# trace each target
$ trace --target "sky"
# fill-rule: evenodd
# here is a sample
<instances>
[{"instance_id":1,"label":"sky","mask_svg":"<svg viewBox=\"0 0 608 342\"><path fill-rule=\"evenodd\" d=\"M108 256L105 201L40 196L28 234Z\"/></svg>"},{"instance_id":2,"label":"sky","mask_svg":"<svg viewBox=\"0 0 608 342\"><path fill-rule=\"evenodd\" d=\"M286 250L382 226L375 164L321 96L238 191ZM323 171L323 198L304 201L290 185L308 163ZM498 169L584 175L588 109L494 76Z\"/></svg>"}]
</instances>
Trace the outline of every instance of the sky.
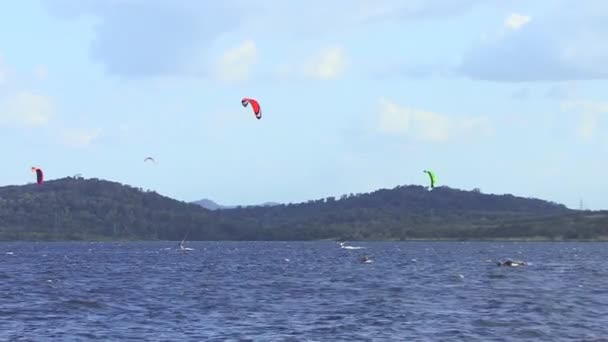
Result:
<instances>
[{"instance_id":1,"label":"sky","mask_svg":"<svg viewBox=\"0 0 608 342\"><path fill-rule=\"evenodd\" d=\"M0 141L4 147L0 186L34 182L31 166L44 168L47 180L80 174L87 178L101 178L147 189L187 202L207 197L221 204L255 204L269 201L290 203L411 184L428 185L424 169L435 170L439 184L454 188L545 199L575 208L608 209L608 185L602 176L608 167L608 26L608 2L601 0L358 0L308 1L240 0L207 1L189 0L27 0L7 2L0 13ZM263 117L259 120L240 102L244 96L259 100ZM148 156L155 158L156 164L143 161Z\"/></svg>"}]
</instances>

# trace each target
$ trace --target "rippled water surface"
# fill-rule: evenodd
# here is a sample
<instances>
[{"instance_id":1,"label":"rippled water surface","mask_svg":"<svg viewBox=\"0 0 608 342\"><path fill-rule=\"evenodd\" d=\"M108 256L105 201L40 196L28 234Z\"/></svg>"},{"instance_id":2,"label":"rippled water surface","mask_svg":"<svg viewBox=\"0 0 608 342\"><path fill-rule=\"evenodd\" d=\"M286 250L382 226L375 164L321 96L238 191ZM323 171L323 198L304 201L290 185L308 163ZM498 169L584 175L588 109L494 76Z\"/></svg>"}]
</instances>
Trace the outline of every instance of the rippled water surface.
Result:
<instances>
[{"instance_id":1,"label":"rippled water surface","mask_svg":"<svg viewBox=\"0 0 608 342\"><path fill-rule=\"evenodd\" d=\"M608 244L592 243L416 242L390 243L378 242L350 242L366 249L344 249L332 242L191 242L192 252L179 252L174 242L110 243L16 243L0 243L0 341L6 341L178 341L387 341L391 340L408 341L608 341ZM518 268L497 267L496 261L503 258L522 259L532 264ZM364 265L359 259L366 253L375 261Z\"/></svg>"}]
</instances>

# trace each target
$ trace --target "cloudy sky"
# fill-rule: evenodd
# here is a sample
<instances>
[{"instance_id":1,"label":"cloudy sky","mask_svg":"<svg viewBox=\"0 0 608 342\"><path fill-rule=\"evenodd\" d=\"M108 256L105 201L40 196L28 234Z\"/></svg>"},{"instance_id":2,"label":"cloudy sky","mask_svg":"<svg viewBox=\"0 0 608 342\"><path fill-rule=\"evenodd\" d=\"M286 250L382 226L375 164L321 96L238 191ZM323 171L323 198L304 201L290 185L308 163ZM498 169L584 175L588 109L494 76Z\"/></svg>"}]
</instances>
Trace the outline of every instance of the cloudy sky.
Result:
<instances>
[{"instance_id":1,"label":"cloudy sky","mask_svg":"<svg viewBox=\"0 0 608 342\"><path fill-rule=\"evenodd\" d=\"M161 1L157 0L28 0L7 2L0 13L0 140L4 146L0 185L33 182L30 166L43 166L49 179L78 174L131 184L185 201L207 198L226 204L252 204L266 201L293 202L409 184L426 184L425 168L434 169L442 186L549 199L578 209L581 198L588 209L608 209L608 184L603 174L608 167L608 20L608 3L604 0L449 0L290 0ZM239 101L244 97L256 97L262 105L263 119L258 121ZM157 165L142 162L147 155L157 159Z\"/></svg>"}]
</instances>

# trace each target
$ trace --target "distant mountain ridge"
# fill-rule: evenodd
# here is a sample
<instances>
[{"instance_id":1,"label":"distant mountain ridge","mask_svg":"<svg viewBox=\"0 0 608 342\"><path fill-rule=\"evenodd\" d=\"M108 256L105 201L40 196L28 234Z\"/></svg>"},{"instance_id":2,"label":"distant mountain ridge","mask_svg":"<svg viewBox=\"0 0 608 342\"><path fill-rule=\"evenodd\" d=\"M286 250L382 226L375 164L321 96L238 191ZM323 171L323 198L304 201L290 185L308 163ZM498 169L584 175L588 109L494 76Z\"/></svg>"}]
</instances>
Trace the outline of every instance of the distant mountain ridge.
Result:
<instances>
[{"instance_id":1,"label":"distant mountain ridge","mask_svg":"<svg viewBox=\"0 0 608 342\"><path fill-rule=\"evenodd\" d=\"M441 187L429 191L423 186L398 186L392 189L380 189L370 193L342 195L338 198L330 197L299 203L280 204L269 206L251 206L209 210L198 204L175 200L151 191L105 180L68 177L43 183L0 187L0 240L180 240L187 235L189 240L309 240L328 239L371 240L448 239L608 239L608 211L575 211L557 203L538 199L518 197L509 194L499 195Z\"/></svg>"},{"instance_id":2,"label":"distant mountain ridge","mask_svg":"<svg viewBox=\"0 0 608 342\"><path fill-rule=\"evenodd\" d=\"M256 205L243 206L233 205L222 205L212 200L208 199L202 199L197 201L191 202L209 210L217 210L234 209L240 207L262 207L275 206L280 205L280 203L272 202L266 202Z\"/></svg>"},{"instance_id":3,"label":"distant mountain ridge","mask_svg":"<svg viewBox=\"0 0 608 342\"><path fill-rule=\"evenodd\" d=\"M214 210L227 209L233 208L236 206L227 206L221 205L212 200L208 199L201 199L201 200L190 202L196 204L206 209L210 210Z\"/></svg>"}]
</instances>

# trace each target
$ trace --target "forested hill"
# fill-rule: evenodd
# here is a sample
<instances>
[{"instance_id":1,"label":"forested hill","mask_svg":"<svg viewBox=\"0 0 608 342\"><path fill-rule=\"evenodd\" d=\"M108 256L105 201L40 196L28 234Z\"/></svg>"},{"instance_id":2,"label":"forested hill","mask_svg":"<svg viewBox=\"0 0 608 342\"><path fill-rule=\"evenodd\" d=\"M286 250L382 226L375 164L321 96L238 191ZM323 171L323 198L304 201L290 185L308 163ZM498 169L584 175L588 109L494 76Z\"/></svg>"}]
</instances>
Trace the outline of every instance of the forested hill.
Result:
<instances>
[{"instance_id":1,"label":"forested hill","mask_svg":"<svg viewBox=\"0 0 608 342\"><path fill-rule=\"evenodd\" d=\"M230 232L217 230L221 222L212 212L204 209L197 205L182 202L151 192L114 182L96 179L70 178L44 182L40 185L34 184L0 187L0 238L5 240L20 239L60 239L64 240L87 239L181 239L188 234L190 238L223 239L233 238Z\"/></svg>"},{"instance_id":2,"label":"forested hill","mask_svg":"<svg viewBox=\"0 0 608 342\"><path fill-rule=\"evenodd\" d=\"M368 193L343 195L339 198L331 197L308 201L303 203L284 205L279 205L263 208L259 207L233 208L233 211L256 213L280 213L290 216L305 215L311 211L317 212L333 212L337 210L348 210L381 209L386 212L392 212L399 215L416 215L429 210L433 210L435 214L492 213L503 215L507 214L526 215L544 215L561 214L571 212L565 205L539 199L518 197L508 194L503 195L483 194L479 190L467 191L443 187L439 187L429 191L426 187L411 185L413 186L399 186L392 189L383 189Z\"/></svg>"},{"instance_id":3,"label":"forested hill","mask_svg":"<svg viewBox=\"0 0 608 342\"><path fill-rule=\"evenodd\" d=\"M328 198L295 204L228 209L211 211L194 204L175 200L152 192L113 182L98 179L66 178L40 184L0 187L0 240L158 239L165 240L179 240L186 236L190 240L278 240L347 239L476 238L594 238L608 235L608 212L576 212L556 203L507 195L492 195L441 187L431 191L419 186L402 186L391 189L383 189L368 194L346 195L339 198Z\"/></svg>"},{"instance_id":4,"label":"forested hill","mask_svg":"<svg viewBox=\"0 0 608 342\"><path fill-rule=\"evenodd\" d=\"M310 239L317 237L352 239L400 239L423 238L486 238L536 236L556 237L563 234L559 227L545 227L541 222L542 232L532 228L528 233L518 222L522 220L542 221L550 217L568 215L576 213L563 205L543 200L504 195L483 194L479 190L469 191L458 190L447 187L439 187L430 191L421 186L399 186L392 189L381 189L371 193L343 195L339 198L330 197L301 203L262 208L241 208L225 210L223 214L240 222L247 222L249 226L262 231L275 239L284 239L292 235Z\"/></svg>"}]
</instances>

